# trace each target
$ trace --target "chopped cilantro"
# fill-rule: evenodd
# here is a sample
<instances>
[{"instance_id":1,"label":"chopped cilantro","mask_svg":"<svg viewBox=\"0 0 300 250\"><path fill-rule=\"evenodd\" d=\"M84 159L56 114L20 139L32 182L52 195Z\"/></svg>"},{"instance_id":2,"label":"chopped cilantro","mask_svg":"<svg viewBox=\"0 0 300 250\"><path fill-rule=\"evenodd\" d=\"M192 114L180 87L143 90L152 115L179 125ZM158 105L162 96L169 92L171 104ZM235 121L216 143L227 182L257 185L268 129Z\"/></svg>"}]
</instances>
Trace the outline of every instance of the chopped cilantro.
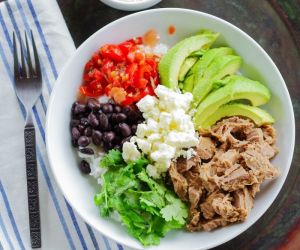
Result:
<instances>
[{"instance_id":1,"label":"chopped cilantro","mask_svg":"<svg viewBox=\"0 0 300 250\"><path fill-rule=\"evenodd\" d=\"M96 205L99 206L101 216L106 217L115 210L120 216L129 233L139 240L144 246L153 245L158 245L161 238L170 230L183 227L188 214L186 205L161 183L154 180L147 175L145 168L148 164L148 160L144 158L138 160L127 164L123 160L121 152L116 150L112 150L100 161L100 166L108 169L102 176L103 185L100 192L95 195L94 200Z\"/></svg>"}]
</instances>

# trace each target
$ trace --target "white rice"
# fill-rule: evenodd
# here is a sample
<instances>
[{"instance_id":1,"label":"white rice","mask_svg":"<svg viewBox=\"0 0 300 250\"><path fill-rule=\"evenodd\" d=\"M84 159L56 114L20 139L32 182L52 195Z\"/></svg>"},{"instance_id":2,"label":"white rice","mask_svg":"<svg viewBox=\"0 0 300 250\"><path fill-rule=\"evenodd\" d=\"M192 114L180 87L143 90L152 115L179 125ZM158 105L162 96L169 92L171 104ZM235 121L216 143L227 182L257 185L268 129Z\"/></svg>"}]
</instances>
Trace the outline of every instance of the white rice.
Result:
<instances>
[{"instance_id":1,"label":"white rice","mask_svg":"<svg viewBox=\"0 0 300 250\"><path fill-rule=\"evenodd\" d=\"M78 153L79 158L82 159L86 160L90 165L91 170L90 175L94 177L100 185L101 183L101 176L106 170L105 168L101 168L99 165L100 161L103 157L105 154L105 153L102 148L94 146L95 145L93 145L88 146L93 149L95 153L94 155L90 155L81 153L82 152L77 151Z\"/></svg>"}]
</instances>

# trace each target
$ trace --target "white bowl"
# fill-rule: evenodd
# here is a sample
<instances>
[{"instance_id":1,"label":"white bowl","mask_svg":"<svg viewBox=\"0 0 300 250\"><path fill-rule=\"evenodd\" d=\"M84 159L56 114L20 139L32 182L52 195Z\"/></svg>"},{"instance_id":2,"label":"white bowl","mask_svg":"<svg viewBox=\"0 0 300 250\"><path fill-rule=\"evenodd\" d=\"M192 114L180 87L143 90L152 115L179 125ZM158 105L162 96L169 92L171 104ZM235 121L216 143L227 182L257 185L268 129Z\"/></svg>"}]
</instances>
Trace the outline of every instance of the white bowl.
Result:
<instances>
[{"instance_id":1,"label":"white bowl","mask_svg":"<svg viewBox=\"0 0 300 250\"><path fill-rule=\"evenodd\" d=\"M130 11L135 11L145 9L150 7L160 2L162 0L100 0L100 1L113 8L121 10Z\"/></svg>"},{"instance_id":2,"label":"white bowl","mask_svg":"<svg viewBox=\"0 0 300 250\"><path fill-rule=\"evenodd\" d=\"M76 154L70 144L69 117L71 105L75 101L78 88L81 82L84 65L98 48L105 43L118 43L135 36L140 36L148 30L154 28L161 35L161 42L172 45L177 41L194 34L201 29L209 29L221 33L218 44L225 44L233 48L243 59L244 63L241 70L248 77L259 80L270 88L273 97L265 107L276 119L275 126L278 132L278 140L277 145L281 151L272 162L281 169L281 174L276 180L266 183L256 198L254 207L248 219L243 223L236 224L210 232L189 233L183 230L169 232L166 237L162 239L159 246L147 248L164 250L168 249L181 250L207 249L221 244L235 237L247 229L263 215L275 199L283 185L289 170L293 154L295 133L294 115L290 98L286 85L280 73L271 59L267 54L254 40L241 30L229 23L214 16L196 11L183 9L154 9L130 15L113 22L98 31L83 43L69 60L60 75L52 92L47 115L47 149L50 162L55 178L65 197L71 205L86 222L99 231L110 238L120 243L136 249L143 249L139 242L129 235L124 227L109 219L100 218L98 209L93 202L93 195L100 189L90 177L82 175L78 169ZM175 34L171 36L167 33L168 25L173 25L177 28Z\"/></svg>"}]
</instances>

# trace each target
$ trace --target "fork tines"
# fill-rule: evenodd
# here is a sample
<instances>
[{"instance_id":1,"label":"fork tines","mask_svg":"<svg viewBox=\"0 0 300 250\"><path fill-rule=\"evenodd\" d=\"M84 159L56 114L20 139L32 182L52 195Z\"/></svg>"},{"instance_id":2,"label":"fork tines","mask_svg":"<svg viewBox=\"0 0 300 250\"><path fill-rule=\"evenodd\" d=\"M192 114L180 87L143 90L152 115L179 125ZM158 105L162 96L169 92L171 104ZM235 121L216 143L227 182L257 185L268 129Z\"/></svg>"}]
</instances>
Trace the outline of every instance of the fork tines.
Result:
<instances>
[{"instance_id":1,"label":"fork tines","mask_svg":"<svg viewBox=\"0 0 300 250\"><path fill-rule=\"evenodd\" d=\"M18 36L19 44L21 55L21 67L19 64L18 52L18 48L16 40L15 31L13 34L13 38L14 60L14 75L16 79L27 78L39 78L41 77L41 73L39 60L37 52L36 46L33 35L31 30L31 36L33 51L35 68L33 67L30 50L29 44L26 32L25 33L26 52L26 57L25 59L24 52L24 44L22 39L20 35ZM25 61L27 61L27 66L25 62Z\"/></svg>"}]
</instances>

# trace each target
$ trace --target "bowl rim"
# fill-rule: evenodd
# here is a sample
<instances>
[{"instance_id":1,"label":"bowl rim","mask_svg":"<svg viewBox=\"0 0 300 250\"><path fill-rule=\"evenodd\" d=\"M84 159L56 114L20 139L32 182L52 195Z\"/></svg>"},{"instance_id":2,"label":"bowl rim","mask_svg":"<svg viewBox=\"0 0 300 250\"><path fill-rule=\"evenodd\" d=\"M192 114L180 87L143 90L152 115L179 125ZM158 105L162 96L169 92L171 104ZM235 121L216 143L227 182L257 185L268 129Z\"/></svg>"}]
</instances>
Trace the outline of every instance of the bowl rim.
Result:
<instances>
[{"instance_id":1,"label":"bowl rim","mask_svg":"<svg viewBox=\"0 0 300 250\"><path fill-rule=\"evenodd\" d=\"M127 11L135 11L145 9L150 7L154 5L159 3L162 0L143 0L131 1L113 0L100 0L100 1L109 6L116 9Z\"/></svg>"},{"instance_id":2,"label":"bowl rim","mask_svg":"<svg viewBox=\"0 0 300 250\"><path fill-rule=\"evenodd\" d=\"M61 70L52 90L48 105L48 109L46 117L46 148L50 166L52 172L55 180L60 190L65 198L81 218L96 230L110 239L123 245L136 249L144 249L144 247L140 248L129 244L123 240L116 239L107 234L105 229L100 229L94 226L94 222L82 214L80 214L74 202L68 197L63 188L63 184L58 181L58 172L53 169L54 162L49 145L50 140L48 131L50 130L49 125L49 121L50 117L53 112L52 108L55 94L59 88L59 84L55 84L61 81L62 76L73 60L74 57L83 50L84 50L88 43L96 37L98 33L110 28L110 26L114 25L132 17L133 16L141 16L145 13L154 12L162 12L175 11L184 12L201 15L223 23L229 26L233 29L239 32L253 43L254 46L263 53L266 58L278 75L284 86L282 86L288 97L288 108L293 118L291 121L292 131L291 146L292 144L292 151L287 160L286 158L286 166L288 166L288 170L280 188L275 194L276 194L266 210L254 221L252 222L246 227L237 232L224 237L221 241L210 243L206 249L209 249L223 244L235 238L247 230L263 216L270 208L278 196L284 184L289 173L294 153L295 141L295 119L293 107L290 95L289 94L287 86L278 68L271 58L263 48L249 35L238 27L223 19L218 17L201 11L183 8L153 8L155 9L145 10L131 14L118 19L102 27L85 40L68 59ZM199 246L199 248L193 248L189 250L197 250L204 249Z\"/></svg>"}]
</instances>

